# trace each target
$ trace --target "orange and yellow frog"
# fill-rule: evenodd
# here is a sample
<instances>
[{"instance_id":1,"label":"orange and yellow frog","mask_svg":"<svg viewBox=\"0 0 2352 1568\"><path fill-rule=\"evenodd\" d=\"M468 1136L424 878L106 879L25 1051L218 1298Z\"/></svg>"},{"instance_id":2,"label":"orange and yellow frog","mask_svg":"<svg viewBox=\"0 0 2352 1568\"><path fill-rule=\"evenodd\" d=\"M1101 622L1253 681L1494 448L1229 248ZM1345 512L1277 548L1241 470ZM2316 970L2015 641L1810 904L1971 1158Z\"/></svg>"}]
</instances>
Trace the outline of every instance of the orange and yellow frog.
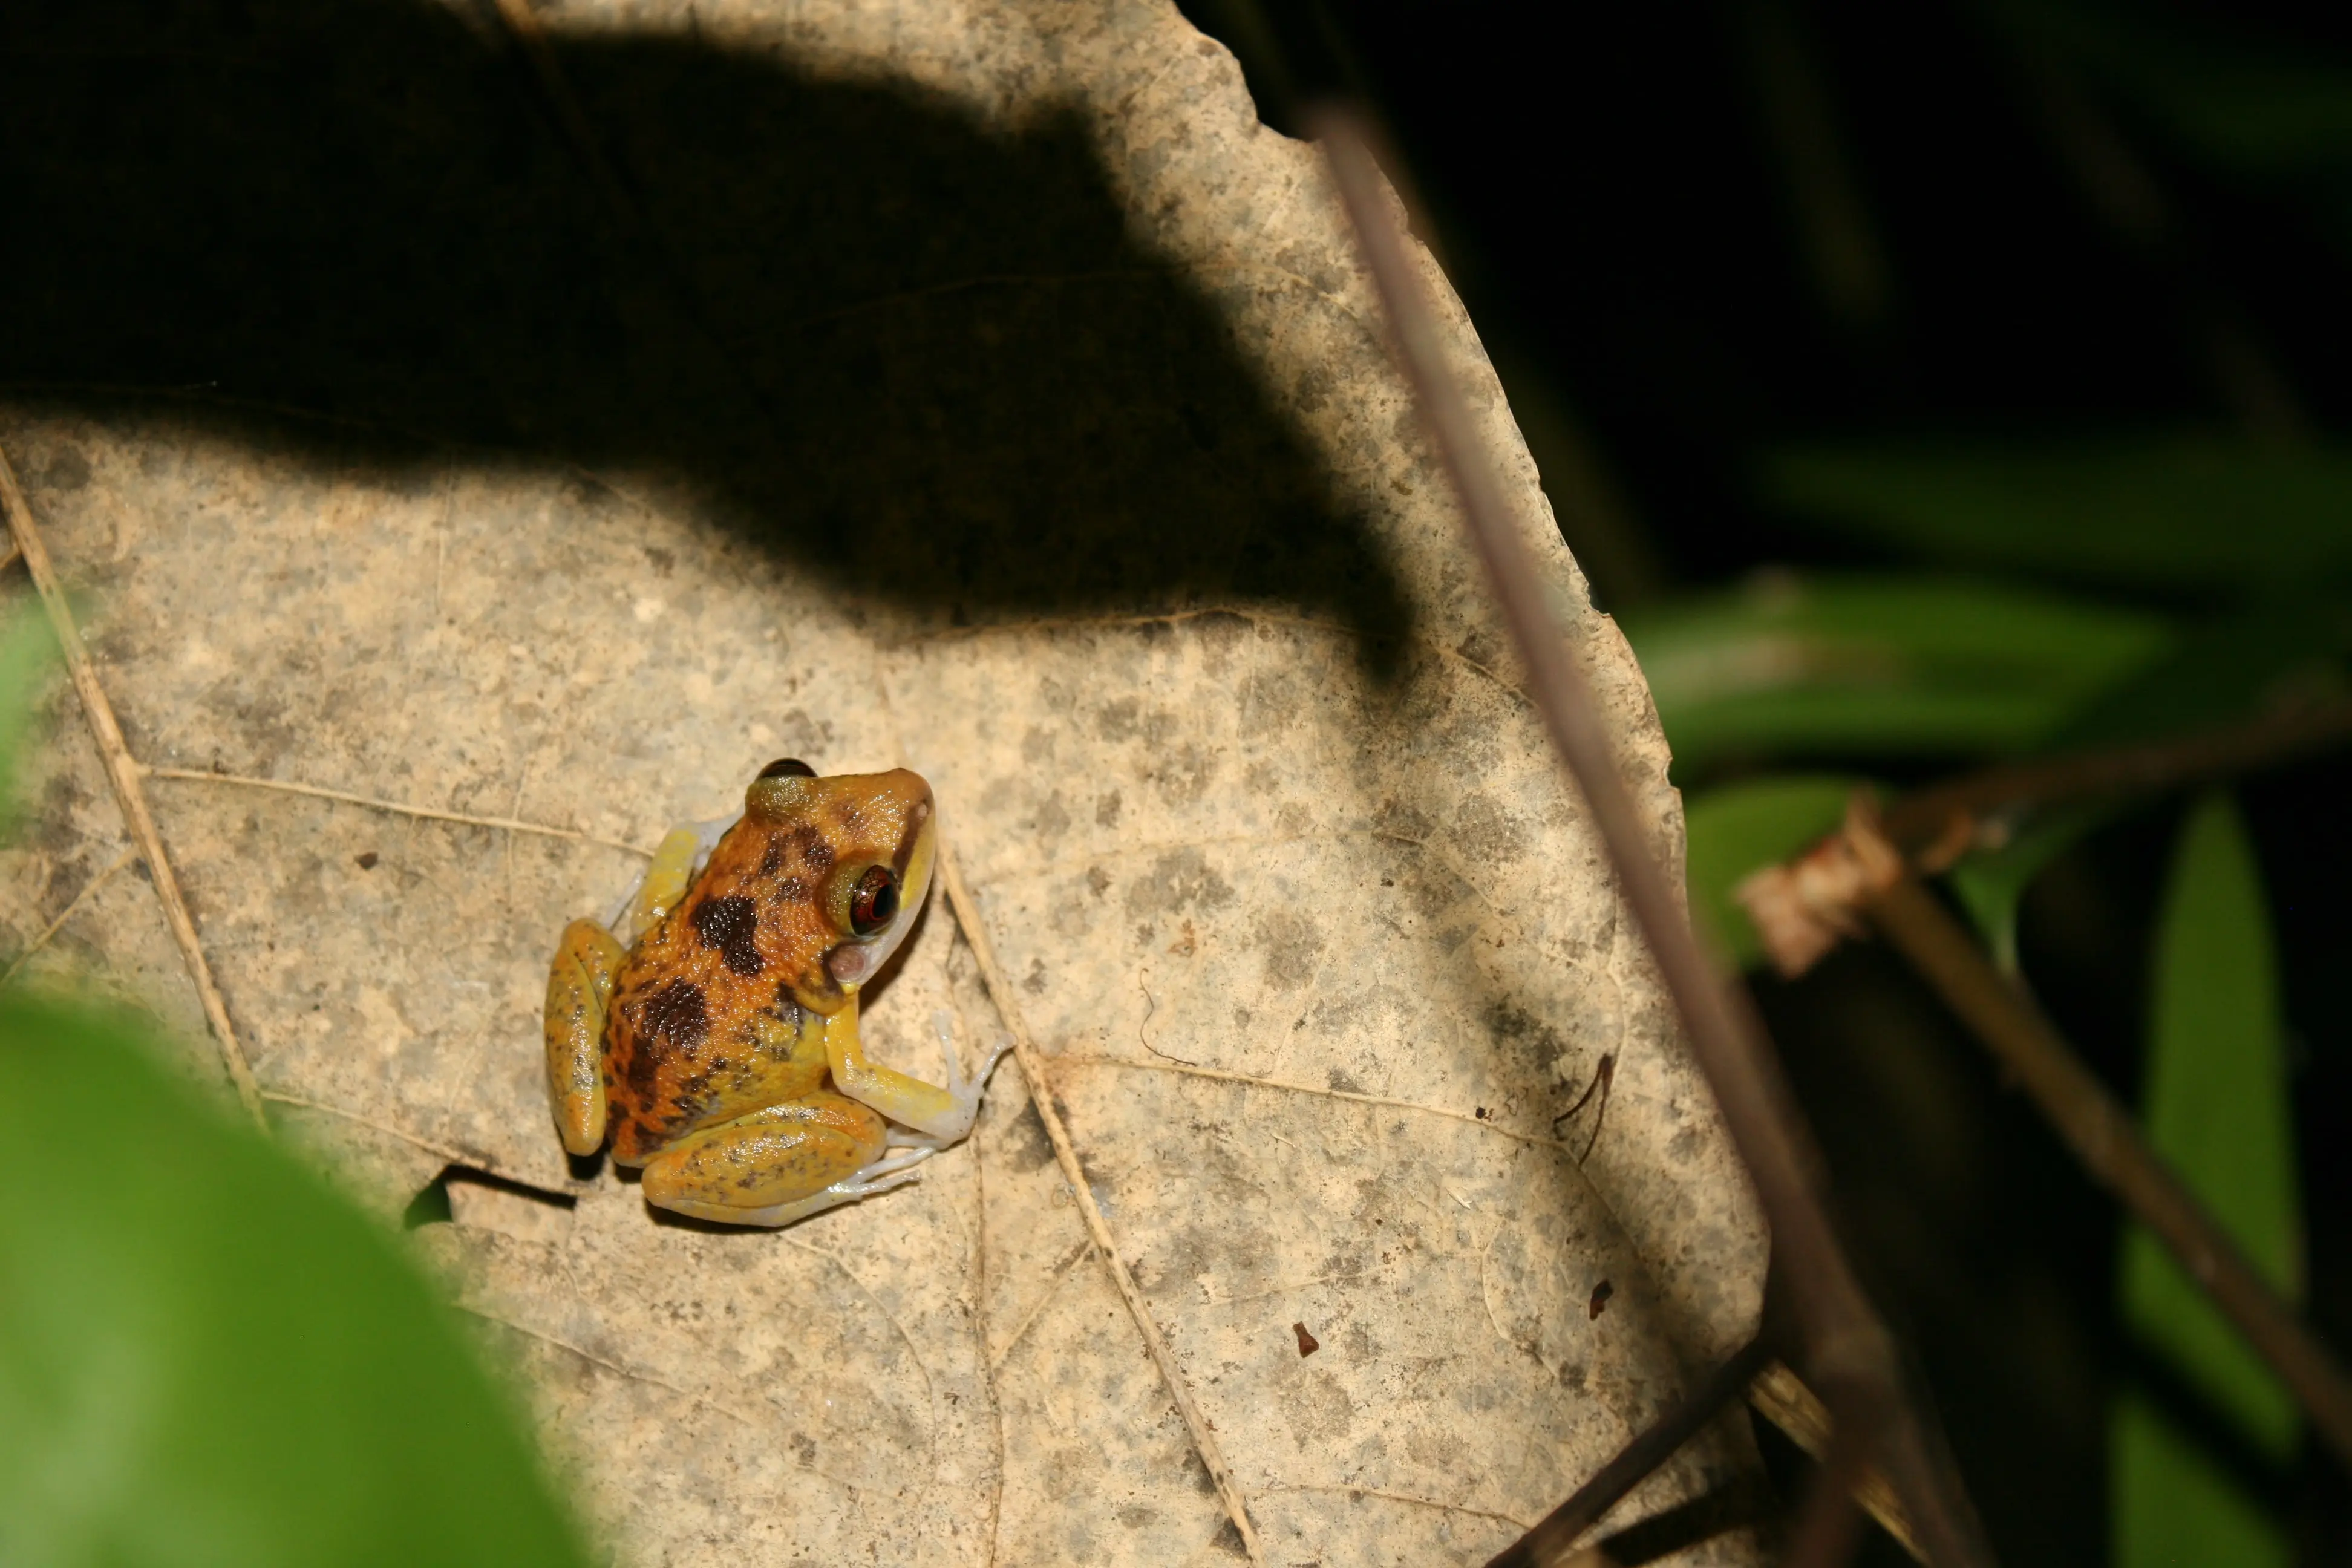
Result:
<instances>
[{"instance_id":1,"label":"orange and yellow frog","mask_svg":"<svg viewBox=\"0 0 2352 1568\"><path fill-rule=\"evenodd\" d=\"M803 762L772 762L751 784L740 819L670 832L641 885L607 923L582 918L567 926L551 972L545 1015L547 1064L558 1129L570 1153L593 1154L611 1131L614 1161L641 1169L647 1201L693 1217L776 1227L914 1179L913 1165L969 1133L994 1055L969 1078L941 1019L945 1089L868 1061L858 1036L858 993L903 942L923 906L936 851L936 808L929 784L912 771L820 777Z\"/></svg>"}]
</instances>

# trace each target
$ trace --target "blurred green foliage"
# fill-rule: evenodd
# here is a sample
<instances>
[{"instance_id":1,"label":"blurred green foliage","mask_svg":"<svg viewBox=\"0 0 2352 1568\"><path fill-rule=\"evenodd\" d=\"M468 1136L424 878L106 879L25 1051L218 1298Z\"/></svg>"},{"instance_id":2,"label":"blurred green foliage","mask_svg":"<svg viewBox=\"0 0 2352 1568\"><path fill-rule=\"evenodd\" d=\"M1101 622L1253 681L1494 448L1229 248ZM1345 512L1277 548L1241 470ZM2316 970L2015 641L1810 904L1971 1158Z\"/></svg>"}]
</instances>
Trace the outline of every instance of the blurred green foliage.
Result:
<instances>
[{"instance_id":1,"label":"blurred green foliage","mask_svg":"<svg viewBox=\"0 0 2352 1568\"><path fill-rule=\"evenodd\" d=\"M1738 884L1758 869L1790 858L1839 825L1855 791L1868 786L1860 777L1837 774L1780 775L1722 787L1695 797L1687 806L1687 884L1693 917L1724 958L1741 970L1760 965L1766 958L1756 931L1734 895Z\"/></svg>"},{"instance_id":2,"label":"blurred green foliage","mask_svg":"<svg viewBox=\"0 0 2352 1568\"><path fill-rule=\"evenodd\" d=\"M1817 447L1780 453L1767 466L1767 490L1779 503L1876 543L1944 563L2027 571L2094 583L2210 591L2294 588L2352 573L2352 450L2263 446L2208 436L2153 435L2034 445L1918 441Z\"/></svg>"},{"instance_id":3,"label":"blurred green foliage","mask_svg":"<svg viewBox=\"0 0 2352 1568\"><path fill-rule=\"evenodd\" d=\"M2267 906L2249 837L2228 796L2206 797L2188 820L2174 858L2158 936L2143 1113L2149 1138L2284 1298L2300 1300L2302 1237L2285 1043ZM2289 1561L2285 1533L2168 1412L2137 1386L2119 1394L2111 1429L2116 1560L2126 1568L2188 1563L2252 1565ZM2125 1237L2119 1301L2126 1328L2265 1460L2282 1464L2291 1457L2299 1422L2294 1400L2160 1242L2136 1226Z\"/></svg>"},{"instance_id":4,"label":"blurred green foliage","mask_svg":"<svg viewBox=\"0 0 2352 1568\"><path fill-rule=\"evenodd\" d=\"M61 998L30 996L0 991L0 1071L19 1110L0 1147L0 1561L15 1568L296 1568L365 1564L570 1568L583 1557L508 1404L474 1363L451 1311L436 1300L393 1235L163 1067L149 1022ZM20 743L47 632L37 617L18 622L0 642L0 774Z\"/></svg>"},{"instance_id":5,"label":"blurred green foliage","mask_svg":"<svg viewBox=\"0 0 2352 1568\"><path fill-rule=\"evenodd\" d=\"M2169 637L2164 620L2152 615L2080 603L2045 593L1981 584L1895 576L1810 578L1775 575L1744 588L1627 613L1620 618L1639 656L1684 779L1725 759L1919 752L1952 756L2019 751L2042 740L2098 696L2164 656Z\"/></svg>"},{"instance_id":6,"label":"blurred green foliage","mask_svg":"<svg viewBox=\"0 0 2352 1568\"><path fill-rule=\"evenodd\" d=\"M1996 964L2011 976L2019 973L2018 920L2024 895L2035 879L2055 858L2088 833L2115 817L2115 808L2103 803L2060 807L2026 821L1997 847L1968 856L1951 869L1948 885L1992 951Z\"/></svg>"}]
</instances>

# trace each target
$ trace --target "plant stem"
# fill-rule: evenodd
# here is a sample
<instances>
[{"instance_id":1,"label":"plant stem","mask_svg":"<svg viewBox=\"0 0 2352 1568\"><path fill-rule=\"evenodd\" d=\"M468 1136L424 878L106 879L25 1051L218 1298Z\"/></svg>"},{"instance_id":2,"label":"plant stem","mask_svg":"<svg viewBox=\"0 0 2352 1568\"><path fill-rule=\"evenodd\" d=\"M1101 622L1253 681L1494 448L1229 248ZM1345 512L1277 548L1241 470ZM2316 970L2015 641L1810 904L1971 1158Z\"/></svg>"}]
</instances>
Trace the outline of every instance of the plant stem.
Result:
<instances>
[{"instance_id":1,"label":"plant stem","mask_svg":"<svg viewBox=\"0 0 2352 1568\"><path fill-rule=\"evenodd\" d=\"M1808 1177L1815 1161L1799 1128L1792 1100L1748 1006L1725 986L1702 951L1664 873L1647 851L1645 826L1618 772L1612 746L1546 601L1517 517L1449 366L1436 320L1423 294L1417 268L1355 112L1328 104L1309 115L1387 313L1398 354L1414 388L1421 415L1456 486L1466 525L1527 676L1527 689L1581 794L1764 1206L1794 1298L1811 1369L1842 1428L1874 1435L1908 1417L1889 1334L1863 1293ZM1988 1561L1989 1553L1967 1541L1958 1479L1920 1463L1896 1463L1890 1475L1939 1566ZM1916 1447L1892 1451L1895 1459L1925 1452Z\"/></svg>"},{"instance_id":2,"label":"plant stem","mask_svg":"<svg viewBox=\"0 0 2352 1568\"><path fill-rule=\"evenodd\" d=\"M2176 787L2250 771L2352 737L2352 700L2335 700L2270 714L2245 722L2135 746L2080 752L1993 768L1912 793L1887 809L1882 831L1895 847L1910 858L1952 837L1954 824L1995 810L2026 805L2044 806L2084 799Z\"/></svg>"},{"instance_id":3,"label":"plant stem","mask_svg":"<svg viewBox=\"0 0 2352 1568\"><path fill-rule=\"evenodd\" d=\"M1906 874L1875 898L1869 909L1878 927L2018 1079L2088 1171L2162 1240L2295 1396L2347 1473L2352 1473L2352 1386L2331 1352L2275 1294L2184 1184L2141 1138L2135 1119L2116 1100L2021 992L2000 975L1965 929L1916 879Z\"/></svg>"},{"instance_id":4,"label":"plant stem","mask_svg":"<svg viewBox=\"0 0 2352 1568\"><path fill-rule=\"evenodd\" d=\"M1748 1395L1751 1407L1819 1463L1829 1454L1833 1430L1828 1412L1815 1394L1785 1365L1776 1362L1765 1367L1749 1386ZM1854 1488L1855 1501L1916 1561L1926 1562L1926 1556L1899 1503L1880 1469L1866 1468Z\"/></svg>"},{"instance_id":5,"label":"plant stem","mask_svg":"<svg viewBox=\"0 0 2352 1568\"><path fill-rule=\"evenodd\" d=\"M266 1136L269 1130L258 1086L245 1056L145 797L140 764L133 759L79 630L38 527L5 453L0 453L0 508L43 603L127 827L146 863L167 924L179 949L236 1091L246 1110Z\"/></svg>"},{"instance_id":6,"label":"plant stem","mask_svg":"<svg viewBox=\"0 0 2352 1568\"><path fill-rule=\"evenodd\" d=\"M1759 1334L1717 1368L1694 1394L1669 1409L1522 1538L1490 1560L1486 1568L1552 1568L1568 1561L1573 1543L1602 1516L1705 1427L1725 1405L1735 1402L1771 1358L1771 1348Z\"/></svg>"}]
</instances>

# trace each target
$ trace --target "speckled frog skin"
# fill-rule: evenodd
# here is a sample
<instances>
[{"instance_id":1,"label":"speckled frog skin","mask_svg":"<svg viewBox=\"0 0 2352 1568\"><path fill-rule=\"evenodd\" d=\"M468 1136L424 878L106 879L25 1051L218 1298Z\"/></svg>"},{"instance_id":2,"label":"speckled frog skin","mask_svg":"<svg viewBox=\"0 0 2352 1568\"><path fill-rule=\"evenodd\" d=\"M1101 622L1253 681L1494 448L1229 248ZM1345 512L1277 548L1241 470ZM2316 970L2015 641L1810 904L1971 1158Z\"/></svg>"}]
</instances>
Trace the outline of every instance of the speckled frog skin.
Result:
<instances>
[{"instance_id":1,"label":"speckled frog skin","mask_svg":"<svg viewBox=\"0 0 2352 1568\"><path fill-rule=\"evenodd\" d=\"M951 1037L940 1029L949 1084L944 1089L867 1061L857 1036L858 992L899 945L920 913L936 851L936 810L928 784L910 771L820 778L801 762L772 763L748 788L744 814L730 825L673 830L640 887L610 923L578 919L566 929L551 971L545 1018L547 1062L558 1130L571 1153L593 1154L610 1131L614 1162L641 1168L647 1201L699 1218L772 1227L914 1179L911 1166L969 1132L989 1067L966 1079Z\"/></svg>"}]
</instances>

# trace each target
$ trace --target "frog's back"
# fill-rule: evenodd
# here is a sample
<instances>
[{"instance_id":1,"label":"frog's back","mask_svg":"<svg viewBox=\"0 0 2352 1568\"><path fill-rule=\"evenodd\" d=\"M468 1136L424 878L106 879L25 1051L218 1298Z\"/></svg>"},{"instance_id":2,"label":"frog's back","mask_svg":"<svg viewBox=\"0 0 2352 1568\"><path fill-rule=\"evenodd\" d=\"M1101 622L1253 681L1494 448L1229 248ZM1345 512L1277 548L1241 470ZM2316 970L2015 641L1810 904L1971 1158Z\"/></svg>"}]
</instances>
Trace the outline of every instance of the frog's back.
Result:
<instances>
[{"instance_id":1,"label":"frog's back","mask_svg":"<svg viewBox=\"0 0 2352 1568\"><path fill-rule=\"evenodd\" d=\"M804 832L764 830L749 818L723 838L688 894L642 939L616 977L606 1037L605 1068L616 1162L635 1164L688 1132L815 1089L824 1071L822 1048L811 1048L807 999L822 1003L838 991L823 967L829 938L814 901L829 851Z\"/></svg>"}]
</instances>

